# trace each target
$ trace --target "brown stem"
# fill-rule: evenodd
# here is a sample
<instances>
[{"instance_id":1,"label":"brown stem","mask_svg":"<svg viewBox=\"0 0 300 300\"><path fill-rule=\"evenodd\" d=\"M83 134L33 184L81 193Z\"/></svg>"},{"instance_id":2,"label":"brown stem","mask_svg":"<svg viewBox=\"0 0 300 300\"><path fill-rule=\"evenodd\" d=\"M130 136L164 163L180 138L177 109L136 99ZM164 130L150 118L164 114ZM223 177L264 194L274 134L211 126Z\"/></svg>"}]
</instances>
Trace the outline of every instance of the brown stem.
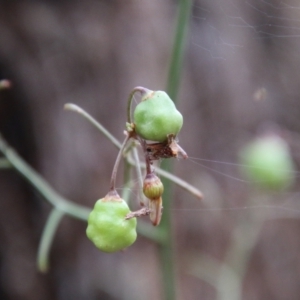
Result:
<instances>
[{"instance_id":1,"label":"brown stem","mask_svg":"<svg viewBox=\"0 0 300 300\"><path fill-rule=\"evenodd\" d=\"M127 110L127 119L128 123L132 123L131 114L131 105L133 97L136 92L140 92L143 95L152 91L148 89L143 87L137 86L139 87L135 87L131 92L128 99Z\"/></svg>"},{"instance_id":2,"label":"brown stem","mask_svg":"<svg viewBox=\"0 0 300 300\"><path fill-rule=\"evenodd\" d=\"M150 215L151 211L149 208L145 207L146 208L143 208L137 211L131 212L126 215L125 220L128 220L132 218L146 216Z\"/></svg>"},{"instance_id":3,"label":"brown stem","mask_svg":"<svg viewBox=\"0 0 300 300\"><path fill-rule=\"evenodd\" d=\"M127 134L125 138L125 139L122 144L115 162L114 167L112 173L110 184L110 191L115 191L116 181L116 179L117 173L121 158L122 158L123 151L129 139L130 138L128 134Z\"/></svg>"},{"instance_id":4,"label":"brown stem","mask_svg":"<svg viewBox=\"0 0 300 300\"><path fill-rule=\"evenodd\" d=\"M147 145L145 140L138 137L137 138L139 141L143 149L145 159L146 167L146 174L148 174L152 173L151 166L151 161L147 152Z\"/></svg>"}]
</instances>

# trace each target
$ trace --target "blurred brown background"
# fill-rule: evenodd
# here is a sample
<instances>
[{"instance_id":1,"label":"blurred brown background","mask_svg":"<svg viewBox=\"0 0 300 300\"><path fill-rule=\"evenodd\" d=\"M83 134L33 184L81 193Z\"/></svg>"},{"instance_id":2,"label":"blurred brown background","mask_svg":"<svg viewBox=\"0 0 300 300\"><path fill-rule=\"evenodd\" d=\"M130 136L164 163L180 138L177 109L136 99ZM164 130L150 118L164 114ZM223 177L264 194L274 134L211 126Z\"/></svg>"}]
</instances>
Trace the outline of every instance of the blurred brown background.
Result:
<instances>
[{"instance_id":1,"label":"blurred brown background","mask_svg":"<svg viewBox=\"0 0 300 300\"><path fill-rule=\"evenodd\" d=\"M75 202L90 206L107 192L111 170L118 151L81 116L63 110L63 105L68 102L76 103L88 111L118 138L122 140L126 114L126 100L133 87L140 85L156 90L165 88L177 7L177 1L142 0L138 1L0 1L0 76L12 80L13 88L0 93L0 128L3 135L33 167L39 171L58 192ZM231 0L194 1L178 106L184 117L185 123L180 135L180 143L190 156L216 161L237 163L239 148L267 124L272 124L293 138L292 150L297 164L297 140L300 127L300 58L300 10L297 1L290 2L254 0L245 1ZM300 253L299 191L297 183L285 194L261 195L246 182L236 180L231 177L242 178L237 166L210 162L200 162L217 173L190 161L177 160L174 172L200 188L206 195L202 203L177 187L173 207L178 299L232 299L215 288L221 264L233 254L233 261L244 275L242 299L286 299L295 300L300 298ZM84 222L65 217L58 230L51 252L51 270L46 276L36 271L36 255L40 236L51 207L14 170L0 172L0 299L131 299L162 299L162 281L156 244L142 237L124 253L106 254L100 252L86 239ZM258 227L256 218L265 222Z\"/></svg>"}]
</instances>

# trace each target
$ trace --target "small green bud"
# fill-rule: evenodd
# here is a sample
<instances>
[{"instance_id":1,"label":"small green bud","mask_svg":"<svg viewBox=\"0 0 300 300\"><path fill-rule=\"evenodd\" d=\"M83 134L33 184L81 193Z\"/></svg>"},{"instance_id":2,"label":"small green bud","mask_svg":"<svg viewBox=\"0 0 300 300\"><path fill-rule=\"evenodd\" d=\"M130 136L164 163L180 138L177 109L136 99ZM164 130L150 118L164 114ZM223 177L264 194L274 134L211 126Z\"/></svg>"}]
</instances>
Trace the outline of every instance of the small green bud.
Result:
<instances>
[{"instance_id":1,"label":"small green bud","mask_svg":"<svg viewBox=\"0 0 300 300\"><path fill-rule=\"evenodd\" d=\"M294 166L289 149L288 145L281 137L274 135L270 135L258 138L254 141L248 144L240 153L241 163L248 166L248 167L243 168L243 171L248 178L258 184L263 188L274 190L280 190L286 188L291 185L294 180Z\"/></svg>"},{"instance_id":2,"label":"small green bud","mask_svg":"<svg viewBox=\"0 0 300 300\"><path fill-rule=\"evenodd\" d=\"M180 112L176 108L174 103L167 94L163 91L151 91L143 96L142 100L136 107L134 111L134 120L136 133L143 139L152 141L163 142L167 140L168 135L172 134L175 136L178 134L183 124L183 118Z\"/></svg>"},{"instance_id":3,"label":"small green bud","mask_svg":"<svg viewBox=\"0 0 300 300\"><path fill-rule=\"evenodd\" d=\"M164 187L159 177L158 177L153 173L149 173L151 174L147 174L143 184L143 192L145 196L149 199L156 199L162 196L164 189Z\"/></svg>"},{"instance_id":4,"label":"small green bud","mask_svg":"<svg viewBox=\"0 0 300 300\"><path fill-rule=\"evenodd\" d=\"M136 217L129 220L125 220L126 215L131 212L126 202L115 192L110 192L107 196L97 201L88 219L88 226L86 232L87 236L95 245L99 250L110 253L118 251L128 247L135 242L137 236L136 229Z\"/></svg>"}]
</instances>

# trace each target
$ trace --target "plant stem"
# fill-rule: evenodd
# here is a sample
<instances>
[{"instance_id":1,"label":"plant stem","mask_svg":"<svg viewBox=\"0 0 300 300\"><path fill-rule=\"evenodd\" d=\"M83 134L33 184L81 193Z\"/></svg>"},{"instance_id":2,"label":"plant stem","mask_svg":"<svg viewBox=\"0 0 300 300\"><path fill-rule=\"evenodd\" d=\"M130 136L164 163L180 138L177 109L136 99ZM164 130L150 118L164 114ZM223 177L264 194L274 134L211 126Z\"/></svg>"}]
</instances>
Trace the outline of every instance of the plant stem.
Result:
<instances>
[{"instance_id":1,"label":"plant stem","mask_svg":"<svg viewBox=\"0 0 300 300\"><path fill-rule=\"evenodd\" d=\"M16 153L7 143L0 134L0 151L4 154L6 158L16 170L40 192L51 204L59 210L67 214L79 219L86 221L90 211L90 209L80 205L73 203L59 195L47 182Z\"/></svg>"},{"instance_id":2,"label":"plant stem","mask_svg":"<svg viewBox=\"0 0 300 300\"><path fill-rule=\"evenodd\" d=\"M193 2L192 0L180 0L179 3L177 22L174 40L173 48L168 75L167 86L167 91L171 99L176 103L180 82L182 68L186 41L188 31L190 15Z\"/></svg>"},{"instance_id":3,"label":"plant stem","mask_svg":"<svg viewBox=\"0 0 300 300\"><path fill-rule=\"evenodd\" d=\"M122 144L115 162L114 167L112 173L110 184L110 191L115 191L116 182L116 178L118 169L121 159L123 155L123 151L130 137L128 136L130 135L126 135L124 142Z\"/></svg>"},{"instance_id":4,"label":"plant stem","mask_svg":"<svg viewBox=\"0 0 300 300\"><path fill-rule=\"evenodd\" d=\"M135 87L131 92L128 98L127 105L127 121L128 123L132 123L131 112L131 106L133 97L136 92L140 92L142 95L147 93L151 91L150 90L146 88L138 86L139 87Z\"/></svg>"},{"instance_id":5,"label":"plant stem","mask_svg":"<svg viewBox=\"0 0 300 300\"><path fill-rule=\"evenodd\" d=\"M102 133L119 149L121 148L122 144L100 123L96 120L89 114L81 108L74 104L70 103L65 105L65 109L73 111L78 113L85 117L89 121ZM170 173L159 168L156 168L156 173L170 180L196 197L202 200L203 194L197 188L191 185L185 181ZM134 154L134 160L129 156L126 158L129 163L137 168L137 171L139 179L140 188L142 189L143 185L143 181L141 171L140 173L140 168L146 169L146 164L139 161L138 154L136 148L133 148ZM137 87L138 88L144 89L145 88Z\"/></svg>"},{"instance_id":6,"label":"plant stem","mask_svg":"<svg viewBox=\"0 0 300 300\"><path fill-rule=\"evenodd\" d=\"M167 171L157 167L155 170L156 173L171 181L177 185L193 195L194 196L199 199L203 199L203 195L201 191L187 182L180 178L174 175ZM137 165L136 164L132 159L132 158L127 157L128 162L133 165ZM140 166L142 169L146 169L146 164L142 162L141 161Z\"/></svg>"},{"instance_id":7,"label":"plant stem","mask_svg":"<svg viewBox=\"0 0 300 300\"><path fill-rule=\"evenodd\" d=\"M227 250L227 253L224 258L224 263L221 265L216 287L217 291L217 300L239 300L243 298L243 284L253 250L258 240L263 225L265 220L265 215L261 211L259 214L251 213L248 218L243 218L239 219L232 234L231 241ZM259 201L262 203L265 201Z\"/></svg>"},{"instance_id":8,"label":"plant stem","mask_svg":"<svg viewBox=\"0 0 300 300\"><path fill-rule=\"evenodd\" d=\"M48 271L49 263L49 254L50 248L52 244L55 233L61 220L65 213L61 211L54 208L51 212L46 223L42 236L39 247L37 260L38 268L41 272L45 273Z\"/></svg>"},{"instance_id":9,"label":"plant stem","mask_svg":"<svg viewBox=\"0 0 300 300\"><path fill-rule=\"evenodd\" d=\"M138 152L136 147L134 147L133 150L134 163L127 156L127 162L130 164L135 165L136 170L138 179L139 192L140 204L141 206L145 206L145 197L142 191L143 191L143 178L142 174L140 161L139 159Z\"/></svg>"},{"instance_id":10,"label":"plant stem","mask_svg":"<svg viewBox=\"0 0 300 300\"><path fill-rule=\"evenodd\" d=\"M125 160L124 163L124 167L123 178L124 184L123 186L121 198L125 200L128 204L129 201L130 195L130 189L132 185L131 177L132 165L127 162L129 161Z\"/></svg>"},{"instance_id":11,"label":"plant stem","mask_svg":"<svg viewBox=\"0 0 300 300\"><path fill-rule=\"evenodd\" d=\"M161 229L167 233L164 245L160 247L160 253L163 276L164 294L164 300L172 300L176 299L175 267L173 247L172 224L171 208L172 189L170 181L163 180L164 188L164 212L161 223ZM180 0L179 3L176 28L172 55L168 74L167 91L172 100L176 102L178 93L181 73L183 64L184 50L188 28L189 19L192 5L192 0ZM172 164L170 160L165 160L162 165L166 171L171 172L172 170Z\"/></svg>"},{"instance_id":12,"label":"plant stem","mask_svg":"<svg viewBox=\"0 0 300 300\"><path fill-rule=\"evenodd\" d=\"M97 121L89 114L84 110L77 105L70 103L68 103L64 105L64 109L79 113L81 115L94 125L100 131L118 148L122 147L121 146L121 143L101 124Z\"/></svg>"}]
</instances>

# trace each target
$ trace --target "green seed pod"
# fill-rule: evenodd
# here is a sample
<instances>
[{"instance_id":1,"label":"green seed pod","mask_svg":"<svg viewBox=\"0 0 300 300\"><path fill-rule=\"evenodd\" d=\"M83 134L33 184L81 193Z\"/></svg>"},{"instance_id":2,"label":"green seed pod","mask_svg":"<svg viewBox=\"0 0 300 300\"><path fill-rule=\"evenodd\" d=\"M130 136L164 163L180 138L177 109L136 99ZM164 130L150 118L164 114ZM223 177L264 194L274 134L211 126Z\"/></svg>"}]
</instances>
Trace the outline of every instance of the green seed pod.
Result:
<instances>
[{"instance_id":1,"label":"green seed pod","mask_svg":"<svg viewBox=\"0 0 300 300\"><path fill-rule=\"evenodd\" d=\"M242 169L242 170L248 178L264 188L272 190L281 190L291 185L294 180L294 166L287 143L281 138L275 135L269 135L257 139L246 146L240 153L241 163L248 166Z\"/></svg>"},{"instance_id":2,"label":"green seed pod","mask_svg":"<svg viewBox=\"0 0 300 300\"><path fill-rule=\"evenodd\" d=\"M136 107L134 111L134 120L136 133L142 138L146 140L161 142L166 141L169 134L173 134L175 136L178 134L183 124L183 118L180 112L176 108L174 103L167 94L163 91L151 91L144 96L141 101Z\"/></svg>"},{"instance_id":3,"label":"green seed pod","mask_svg":"<svg viewBox=\"0 0 300 300\"><path fill-rule=\"evenodd\" d=\"M143 192L145 196L149 199L156 199L162 196L164 189L164 187L159 177L158 177L153 173L149 173L151 174L147 174L143 184Z\"/></svg>"},{"instance_id":4,"label":"green seed pod","mask_svg":"<svg viewBox=\"0 0 300 300\"><path fill-rule=\"evenodd\" d=\"M88 219L88 226L86 232L87 236L95 245L99 250L110 253L118 251L128 247L135 242L137 236L136 229L136 217L129 220L125 220L126 215L130 212L128 205L123 199L121 199L117 193L111 192L104 198L97 201Z\"/></svg>"}]
</instances>

